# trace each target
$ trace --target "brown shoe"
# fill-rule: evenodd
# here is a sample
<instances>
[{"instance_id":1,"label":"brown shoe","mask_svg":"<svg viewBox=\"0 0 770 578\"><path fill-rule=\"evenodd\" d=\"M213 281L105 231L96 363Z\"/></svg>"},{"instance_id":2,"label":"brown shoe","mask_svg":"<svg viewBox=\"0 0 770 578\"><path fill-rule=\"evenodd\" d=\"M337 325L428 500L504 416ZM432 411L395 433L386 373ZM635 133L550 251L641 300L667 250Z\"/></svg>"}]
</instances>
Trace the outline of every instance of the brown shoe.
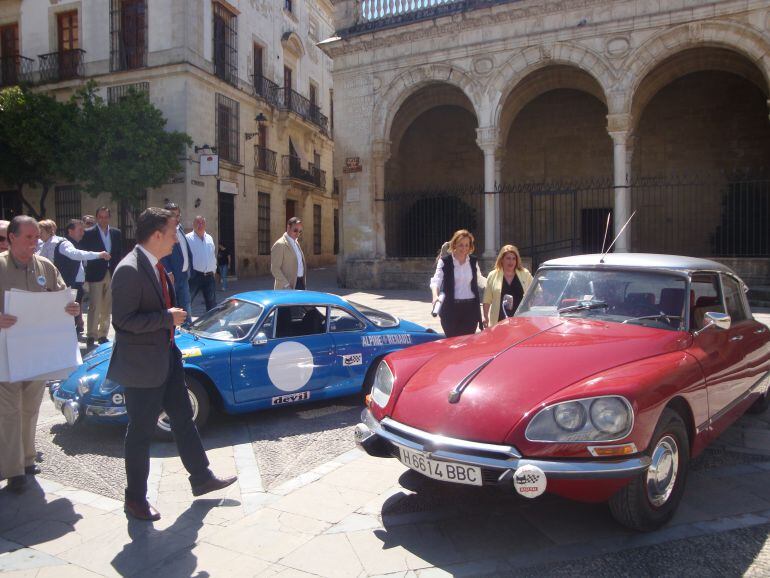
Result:
<instances>
[{"instance_id":1,"label":"brown shoe","mask_svg":"<svg viewBox=\"0 0 770 578\"><path fill-rule=\"evenodd\" d=\"M161 517L159 512L146 501L143 502L128 500L124 504L124 512L128 515L136 519L146 521L158 521Z\"/></svg>"},{"instance_id":2,"label":"brown shoe","mask_svg":"<svg viewBox=\"0 0 770 578\"><path fill-rule=\"evenodd\" d=\"M237 481L237 476L222 478L217 478L216 476L212 476L211 478L199 485L192 486L192 492L195 497L200 496L212 492L223 489L231 485Z\"/></svg>"}]
</instances>

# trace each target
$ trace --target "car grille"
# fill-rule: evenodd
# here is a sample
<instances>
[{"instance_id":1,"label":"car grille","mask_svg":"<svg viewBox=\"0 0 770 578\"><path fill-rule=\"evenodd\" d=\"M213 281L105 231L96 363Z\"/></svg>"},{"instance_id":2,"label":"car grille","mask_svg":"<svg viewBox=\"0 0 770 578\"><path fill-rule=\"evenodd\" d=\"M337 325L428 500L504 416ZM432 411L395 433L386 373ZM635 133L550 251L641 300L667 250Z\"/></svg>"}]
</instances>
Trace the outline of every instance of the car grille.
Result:
<instances>
[{"instance_id":1,"label":"car grille","mask_svg":"<svg viewBox=\"0 0 770 578\"><path fill-rule=\"evenodd\" d=\"M110 400L98 398L97 399L91 398L88 403L88 405L92 406L105 407L110 407L113 405Z\"/></svg>"}]
</instances>

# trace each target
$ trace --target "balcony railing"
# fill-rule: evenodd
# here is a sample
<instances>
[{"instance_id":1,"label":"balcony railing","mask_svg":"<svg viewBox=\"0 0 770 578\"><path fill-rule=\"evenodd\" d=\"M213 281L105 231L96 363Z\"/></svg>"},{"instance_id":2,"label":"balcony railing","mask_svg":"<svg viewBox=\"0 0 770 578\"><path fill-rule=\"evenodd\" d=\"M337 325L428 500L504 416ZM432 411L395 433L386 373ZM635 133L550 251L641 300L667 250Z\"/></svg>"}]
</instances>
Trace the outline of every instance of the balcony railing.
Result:
<instances>
[{"instance_id":1,"label":"balcony railing","mask_svg":"<svg viewBox=\"0 0 770 578\"><path fill-rule=\"evenodd\" d=\"M0 57L0 87L4 87L11 86L23 83L28 83L32 81L33 66L34 62L32 59L18 55Z\"/></svg>"},{"instance_id":2,"label":"balcony railing","mask_svg":"<svg viewBox=\"0 0 770 578\"><path fill-rule=\"evenodd\" d=\"M277 153L274 151L258 145L254 145L255 163L255 171L261 171L273 175L277 175L276 169L277 159Z\"/></svg>"},{"instance_id":3,"label":"balcony railing","mask_svg":"<svg viewBox=\"0 0 770 578\"><path fill-rule=\"evenodd\" d=\"M39 62L40 79L42 83L55 82L77 78L82 78L84 75L83 56L86 52L81 49L73 49L59 52L55 52L43 55L39 55Z\"/></svg>"},{"instance_id":4,"label":"balcony railing","mask_svg":"<svg viewBox=\"0 0 770 578\"><path fill-rule=\"evenodd\" d=\"M308 99L292 89L284 88L279 89L280 97L280 107L293 112L320 128L325 135L328 130L328 118L320 112L320 107L314 104Z\"/></svg>"},{"instance_id":5,"label":"balcony railing","mask_svg":"<svg viewBox=\"0 0 770 578\"><path fill-rule=\"evenodd\" d=\"M282 177L296 179L307 183L318 188L326 189L326 172L317 167L312 163L308 163L307 169L303 168L299 157L284 155L282 158Z\"/></svg>"},{"instance_id":6,"label":"balcony railing","mask_svg":"<svg viewBox=\"0 0 770 578\"><path fill-rule=\"evenodd\" d=\"M265 100L269 104L277 107L280 105L281 91L279 85L272 81L261 75L253 75L253 85L254 95Z\"/></svg>"}]
</instances>

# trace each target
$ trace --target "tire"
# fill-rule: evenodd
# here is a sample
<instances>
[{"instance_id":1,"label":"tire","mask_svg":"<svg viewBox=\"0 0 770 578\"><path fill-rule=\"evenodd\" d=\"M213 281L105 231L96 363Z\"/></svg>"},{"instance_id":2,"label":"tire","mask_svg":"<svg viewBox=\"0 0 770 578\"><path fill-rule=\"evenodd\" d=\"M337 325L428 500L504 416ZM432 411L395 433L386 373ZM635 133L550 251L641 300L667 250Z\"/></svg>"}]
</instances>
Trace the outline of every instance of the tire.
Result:
<instances>
[{"instance_id":1,"label":"tire","mask_svg":"<svg viewBox=\"0 0 770 578\"><path fill-rule=\"evenodd\" d=\"M189 374L185 374L185 380L193 411L193 416L194 422L199 431L202 429L207 421L210 411L210 400L208 394L198 378ZM156 437L161 440L166 441L173 441L173 436L166 413L162 412L158 420L156 427Z\"/></svg>"},{"instance_id":2,"label":"tire","mask_svg":"<svg viewBox=\"0 0 770 578\"><path fill-rule=\"evenodd\" d=\"M648 470L614 495L609 502L611 513L618 522L625 526L638 531L650 531L655 530L667 523L673 516L681 500L685 487L690 458L688 433L685 424L680 415L667 407L662 414L652 438L649 454L653 462Z\"/></svg>"},{"instance_id":3,"label":"tire","mask_svg":"<svg viewBox=\"0 0 770 578\"><path fill-rule=\"evenodd\" d=\"M748 408L747 413L752 414L759 414L763 413L767 410L770 405L770 388Z\"/></svg>"}]
</instances>

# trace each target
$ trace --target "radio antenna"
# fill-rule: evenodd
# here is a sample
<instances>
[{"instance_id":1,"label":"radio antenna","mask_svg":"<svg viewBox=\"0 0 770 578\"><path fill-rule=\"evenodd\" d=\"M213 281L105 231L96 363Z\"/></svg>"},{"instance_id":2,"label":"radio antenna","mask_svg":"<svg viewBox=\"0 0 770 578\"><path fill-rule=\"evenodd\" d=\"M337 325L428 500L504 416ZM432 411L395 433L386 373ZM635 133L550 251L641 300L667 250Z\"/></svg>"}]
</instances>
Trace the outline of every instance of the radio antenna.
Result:
<instances>
[{"instance_id":1,"label":"radio antenna","mask_svg":"<svg viewBox=\"0 0 770 578\"><path fill-rule=\"evenodd\" d=\"M606 224L603 242L602 245L601 252L602 256L604 253L604 249L606 245L606 243L611 217L612 212L608 211L607 219Z\"/></svg>"},{"instance_id":2,"label":"radio antenna","mask_svg":"<svg viewBox=\"0 0 770 578\"><path fill-rule=\"evenodd\" d=\"M622 234L635 215L636 213L636 209L625 223L618 233L615 237L610 245L602 255L598 263L603 263L607 253L611 250L615 243Z\"/></svg>"}]
</instances>

